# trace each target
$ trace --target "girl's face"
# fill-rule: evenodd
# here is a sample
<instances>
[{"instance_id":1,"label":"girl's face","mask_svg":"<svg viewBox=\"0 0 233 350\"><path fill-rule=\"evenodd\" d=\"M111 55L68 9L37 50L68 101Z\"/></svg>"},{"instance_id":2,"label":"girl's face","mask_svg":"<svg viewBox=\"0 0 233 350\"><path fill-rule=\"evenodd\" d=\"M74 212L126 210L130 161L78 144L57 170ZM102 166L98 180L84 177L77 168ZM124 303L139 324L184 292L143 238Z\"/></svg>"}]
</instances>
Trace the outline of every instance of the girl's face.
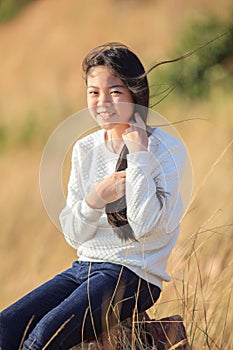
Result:
<instances>
[{"instance_id":1,"label":"girl's face","mask_svg":"<svg viewBox=\"0 0 233 350\"><path fill-rule=\"evenodd\" d=\"M97 66L90 69L87 76L87 104L91 114L102 128L109 130L113 128L124 131L128 126L128 124L133 115L134 109L132 94L118 76L109 68L105 66Z\"/></svg>"}]
</instances>

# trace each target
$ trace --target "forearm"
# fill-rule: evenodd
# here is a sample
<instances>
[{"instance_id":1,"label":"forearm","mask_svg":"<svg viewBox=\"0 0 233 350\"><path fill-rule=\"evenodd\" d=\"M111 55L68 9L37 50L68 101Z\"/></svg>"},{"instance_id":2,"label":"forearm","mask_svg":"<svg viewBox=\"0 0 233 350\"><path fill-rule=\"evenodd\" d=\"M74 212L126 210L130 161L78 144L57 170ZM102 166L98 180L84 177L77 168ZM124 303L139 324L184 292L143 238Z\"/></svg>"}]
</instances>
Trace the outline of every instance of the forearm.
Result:
<instances>
[{"instance_id":1,"label":"forearm","mask_svg":"<svg viewBox=\"0 0 233 350\"><path fill-rule=\"evenodd\" d=\"M139 238L151 231L158 222L164 209L163 205L157 195L157 187L151 170L155 168L159 169L159 165L149 152L142 152L144 153L131 155L128 158L128 168L126 172L126 191L127 213L128 220L134 232L136 238Z\"/></svg>"},{"instance_id":2,"label":"forearm","mask_svg":"<svg viewBox=\"0 0 233 350\"><path fill-rule=\"evenodd\" d=\"M161 231L165 233L169 231L171 226L179 221L181 217L181 211L182 202L179 194L183 160L183 152L182 148L175 148L172 150L166 150L157 158L149 151L128 156L128 168L126 174L126 191L127 213L128 220L137 239L153 230ZM179 157L182 161L178 161Z\"/></svg>"},{"instance_id":3,"label":"forearm","mask_svg":"<svg viewBox=\"0 0 233 350\"><path fill-rule=\"evenodd\" d=\"M72 247L77 248L82 243L92 238L97 230L98 222L99 219L102 214L102 210L92 208L87 204L85 200L80 200L71 208L67 203L66 207L62 211L59 218L64 236L66 240Z\"/></svg>"},{"instance_id":4,"label":"forearm","mask_svg":"<svg viewBox=\"0 0 233 350\"><path fill-rule=\"evenodd\" d=\"M106 204L106 202L97 192L95 188L87 195L86 200L86 202L89 207L95 210L99 210L104 208Z\"/></svg>"}]
</instances>

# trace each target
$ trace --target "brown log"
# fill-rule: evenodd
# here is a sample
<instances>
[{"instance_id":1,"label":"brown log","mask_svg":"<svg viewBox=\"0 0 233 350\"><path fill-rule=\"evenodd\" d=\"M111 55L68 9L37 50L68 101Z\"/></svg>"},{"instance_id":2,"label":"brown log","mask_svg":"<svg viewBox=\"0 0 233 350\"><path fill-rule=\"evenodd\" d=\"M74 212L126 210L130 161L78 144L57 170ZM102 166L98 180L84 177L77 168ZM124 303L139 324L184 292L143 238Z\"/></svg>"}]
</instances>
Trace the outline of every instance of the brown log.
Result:
<instances>
[{"instance_id":1,"label":"brown log","mask_svg":"<svg viewBox=\"0 0 233 350\"><path fill-rule=\"evenodd\" d=\"M146 349L157 350L189 350L190 348L187 338L186 331L184 326L182 317L178 315L168 317L158 320L150 319L146 312L144 312L139 315L137 319L133 320L129 318L115 326L108 332L103 332L97 340L84 343L85 344L74 346L71 350L127 350L131 349L138 350Z\"/></svg>"}]
</instances>

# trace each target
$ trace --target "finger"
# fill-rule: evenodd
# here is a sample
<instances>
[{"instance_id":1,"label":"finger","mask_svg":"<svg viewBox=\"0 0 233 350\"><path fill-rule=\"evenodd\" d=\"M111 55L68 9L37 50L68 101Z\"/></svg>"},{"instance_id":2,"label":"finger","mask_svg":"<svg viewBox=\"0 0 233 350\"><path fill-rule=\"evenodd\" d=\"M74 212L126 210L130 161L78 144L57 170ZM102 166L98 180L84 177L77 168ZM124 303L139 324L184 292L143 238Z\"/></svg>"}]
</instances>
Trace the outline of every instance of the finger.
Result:
<instances>
[{"instance_id":1,"label":"finger","mask_svg":"<svg viewBox=\"0 0 233 350\"><path fill-rule=\"evenodd\" d=\"M125 170L121 170L123 171L116 172L116 175L120 178L125 178L126 176L126 171Z\"/></svg>"},{"instance_id":2,"label":"finger","mask_svg":"<svg viewBox=\"0 0 233 350\"><path fill-rule=\"evenodd\" d=\"M136 123L132 123L130 127L126 129L122 135L123 140L125 139L123 138L132 132L136 130L136 128L138 128Z\"/></svg>"},{"instance_id":3,"label":"finger","mask_svg":"<svg viewBox=\"0 0 233 350\"><path fill-rule=\"evenodd\" d=\"M117 184L115 188L115 192L116 192L118 198L122 197L125 193L125 186L124 186L121 184Z\"/></svg>"},{"instance_id":4,"label":"finger","mask_svg":"<svg viewBox=\"0 0 233 350\"><path fill-rule=\"evenodd\" d=\"M125 185L126 182L125 179L118 179L120 180L116 183L123 185Z\"/></svg>"}]
</instances>

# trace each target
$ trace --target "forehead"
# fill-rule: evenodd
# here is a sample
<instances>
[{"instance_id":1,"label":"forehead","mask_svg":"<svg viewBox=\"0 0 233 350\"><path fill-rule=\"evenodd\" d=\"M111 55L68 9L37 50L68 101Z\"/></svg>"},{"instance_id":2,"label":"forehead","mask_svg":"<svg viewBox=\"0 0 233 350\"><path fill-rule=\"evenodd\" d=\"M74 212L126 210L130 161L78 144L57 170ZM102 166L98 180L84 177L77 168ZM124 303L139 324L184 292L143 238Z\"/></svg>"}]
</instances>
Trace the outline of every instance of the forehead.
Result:
<instances>
[{"instance_id":1,"label":"forehead","mask_svg":"<svg viewBox=\"0 0 233 350\"><path fill-rule=\"evenodd\" d=\"M104 66L95 66L97 67L92 67L89 71L87 75L87 80L88 86L90 82L94 83L93 82L101 84L102 83L119 83L123 85L124 85L120 78L117 75L111 68Z\"/></svg>"}]
</instances>

